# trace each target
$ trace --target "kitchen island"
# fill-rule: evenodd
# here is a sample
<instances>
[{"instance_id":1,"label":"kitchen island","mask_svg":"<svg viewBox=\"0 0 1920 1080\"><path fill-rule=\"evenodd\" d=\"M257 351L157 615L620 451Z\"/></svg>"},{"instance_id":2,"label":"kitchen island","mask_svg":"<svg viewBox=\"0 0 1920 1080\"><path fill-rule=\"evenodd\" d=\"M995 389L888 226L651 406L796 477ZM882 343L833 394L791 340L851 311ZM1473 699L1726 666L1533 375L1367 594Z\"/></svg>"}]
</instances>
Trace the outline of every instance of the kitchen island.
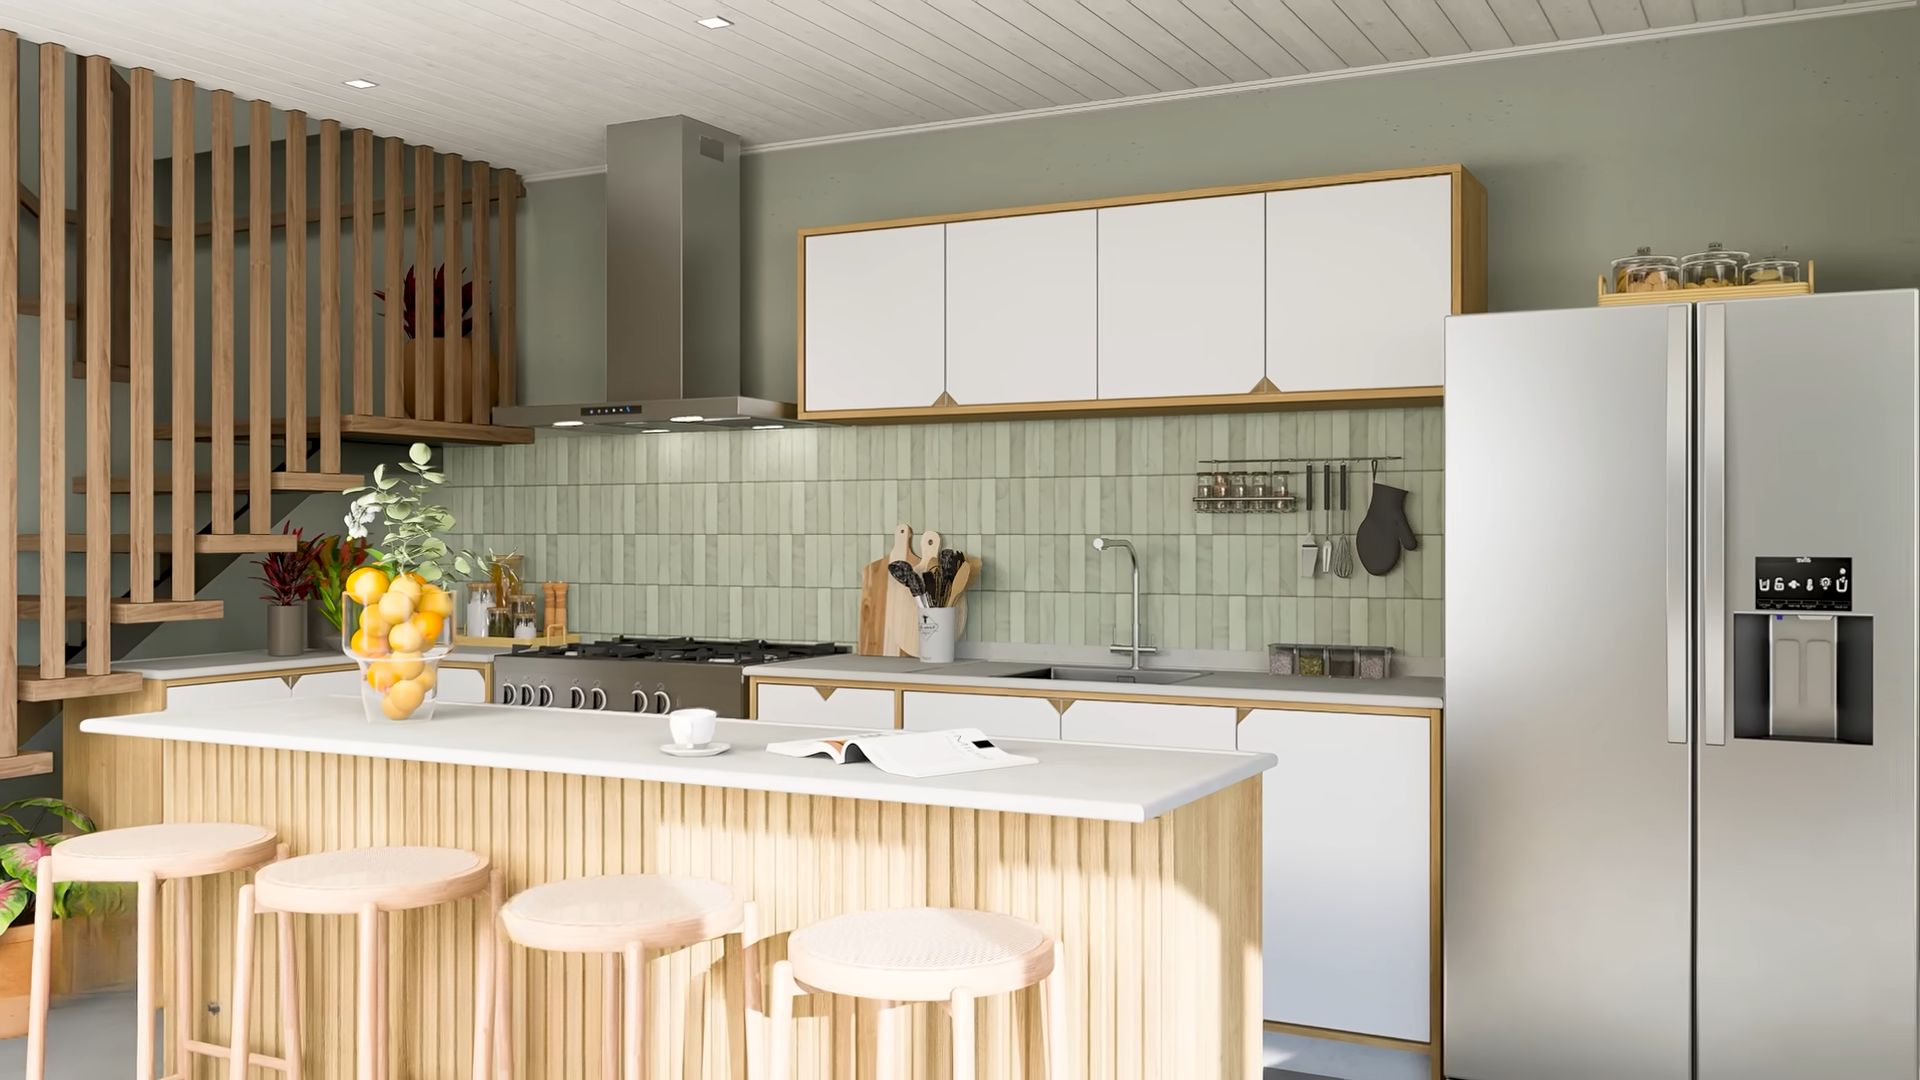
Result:
<instances>
[{"instance_id":1,"label":"kitchen island","mask_svg":"<svg viewBox=\"0 0 1920 1080\"><path fill-rule=\"evenodd\" d=\"M980 907L1031 918L1064 941L1068 963L1071 1077L1258 1076L1260 1031L1260 785L1273 756L1042 742L1005 742L1011 751L1040 759L1032 766L922 780L766 753L767 742L842 732L770 722L721 721L718 737L733 751L704 760L668 757L664 718L444 703L431 721L368 724L356 698L321 698L236 708L185 708L83 721L85 733L160 742L163 821L241 820L275 828L297 853L374 844L444 844L475 848L506 868L509 892L572 875L637 871L699 874L732 882L760 903L769 934L761 961L778 958L791 929L843 911L920 904ZM391 934L395 1074L421 1077L464 1076L471 1037L472 913L465 905L399 916ZM649 979L652 1076L743 1077L745 1032L736 1022L747 973L717 945L701 945L654 961ZM601 1041L599 959L514 950L511 985L516 1075L557 1079L592 1075ZM351 1037L352 928L348 920L302 919L308 1077L348 1075ZM796 1045L800 1077L853 1076L855 1055L872 1055L871 1014L844 999L802 999ZM981 1076L1042 1076L1037 992L980 1002ZM225 1001L235 881L209 881L198 890L194 915L201 938L195 1004ZM910 1008L910 1076L945 1076L947 1022L928 1005ZM271 957L259 958L256 1045L274 1051Z\"/></svg>"}]
</instances>

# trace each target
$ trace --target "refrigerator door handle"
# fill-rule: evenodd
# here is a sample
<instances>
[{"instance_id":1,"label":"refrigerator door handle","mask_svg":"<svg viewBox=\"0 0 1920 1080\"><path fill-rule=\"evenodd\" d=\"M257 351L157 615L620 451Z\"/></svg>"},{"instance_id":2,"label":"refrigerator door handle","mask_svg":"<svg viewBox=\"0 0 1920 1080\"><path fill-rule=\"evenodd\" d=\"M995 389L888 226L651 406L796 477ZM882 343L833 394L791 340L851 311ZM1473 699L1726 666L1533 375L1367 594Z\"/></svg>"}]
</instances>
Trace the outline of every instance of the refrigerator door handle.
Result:
<instances>
[{"instance_id":1,"label":"refrigerator door handle","mask_svg":"<svg viewBox=\"0 0 1920 1080\"><path fill-rule=\"evenodd\" d=\"M1690 580L1692 431L1690 306L1678 305L1669 308L1666 390L1666 598L1667 742L1685 744L1690 738L1691 641L1689 595Z\"/></svg>"},{"instance_id":2,"label":"refrigerator door handle","mask_svg":"<svg viewBox=\"0 0 1920 1080\"><path fill-rule=\"evenodd\" d=\"M1728 618L1726 599L1726 376L1726 305L1714 303L1698 305L1701 374L1699 550L1701 641L1701 712L1704 744L1722 747L1726 741L1727 701L1726 635Z\"/></svg>"}]
</instances>

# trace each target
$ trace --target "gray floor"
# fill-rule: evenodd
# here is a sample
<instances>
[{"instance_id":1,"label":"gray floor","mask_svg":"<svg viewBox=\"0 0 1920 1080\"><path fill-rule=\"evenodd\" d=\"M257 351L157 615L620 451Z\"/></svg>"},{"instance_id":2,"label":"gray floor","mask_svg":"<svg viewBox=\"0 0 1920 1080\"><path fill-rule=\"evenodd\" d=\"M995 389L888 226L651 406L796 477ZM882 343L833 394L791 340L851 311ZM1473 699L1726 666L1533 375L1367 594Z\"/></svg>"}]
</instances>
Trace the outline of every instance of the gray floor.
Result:
<instances>
[{"instance_id":1,"label":"gray floor","mask_svg":"<svg viewBox=\"0 0 1920 1080\"><path fill-rule=\"evenodd\" d=\"M116 992L61 1001L50 1018L49 1076L65 1080L87 1080L125 1075L134 1047L134 1009L131 994ZM1265 1080L1427 1080L1427 1060L1425 1055L1270 1033L1264 1039ZM0 1041L0 1077L24 1076L25 1039Z\"/></svg>"}]
</instances>

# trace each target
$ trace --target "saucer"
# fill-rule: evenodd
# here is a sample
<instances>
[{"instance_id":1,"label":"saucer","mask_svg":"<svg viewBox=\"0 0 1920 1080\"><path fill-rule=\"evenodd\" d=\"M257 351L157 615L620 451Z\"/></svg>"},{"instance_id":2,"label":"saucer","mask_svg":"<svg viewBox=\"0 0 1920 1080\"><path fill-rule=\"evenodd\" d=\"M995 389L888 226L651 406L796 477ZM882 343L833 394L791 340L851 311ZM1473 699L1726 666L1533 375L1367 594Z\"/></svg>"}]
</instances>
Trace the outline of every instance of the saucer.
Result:
<instances>
[{"instance_id":1,"label":"saucer","mask_svg":"<svg viewBox=\"0 0 1920 1080\"><path fill-rule=\"evenodd\" d=\"M696 758L713 756L726 752L730 749L730 744L722 742L715 742L696 748L687 748L671 743L660 746L660 751L671 756Z\"/></svg>"}]
</instances>

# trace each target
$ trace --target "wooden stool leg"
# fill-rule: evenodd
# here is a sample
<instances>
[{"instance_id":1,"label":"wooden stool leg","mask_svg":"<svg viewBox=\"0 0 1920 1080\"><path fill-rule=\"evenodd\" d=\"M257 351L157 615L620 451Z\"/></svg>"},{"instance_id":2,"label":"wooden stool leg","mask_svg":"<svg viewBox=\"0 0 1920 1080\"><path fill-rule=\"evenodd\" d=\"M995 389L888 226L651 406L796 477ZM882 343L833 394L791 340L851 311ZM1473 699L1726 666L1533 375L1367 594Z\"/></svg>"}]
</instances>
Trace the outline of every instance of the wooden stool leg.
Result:
<instances>
[{"instance_id":1,"label":"wooden stool leg","mask_svg":"<svg viewBox=\"0 0 1920 1080\"><path fill-rule=\"evenodd\" d=\"M235 913L235 942L232 977L231 1006L231 1023L228 1076L230 1080L247 1080L251 1053L249 1034L251 1018L252 961L255 925L255 892L252 883L240 888Z\"/></svg>"},{"instance_id":2,"label":"wooden stool leg","mask_svg":"<svg viewBox=\"0 0 1920 1080\"><path fill-rule=\"evenodd\" d=\"M976 1048L974 995L966 990L959 990L953 994L949 1007L953 1034L952 1074L953 1080L976 1080L975 1062Z\"/></svg>"},{"instance_id":3,"label":"wooden stool leg","mask_svg":"<svg viewBox=\"0 0 1920 1080\"><path fill-rule=\"evenodd\" d=\"M617 1080L620 1074L621 1047L620 1032L623 1023L620 998L622 955L619 951L602 954L603 1033L602 1076L608 1080Z\"/></svg>"},{"instance_id":4,"label":"wooden stool leg","mask_svg":"<svg viewBox=\"0 0 1920 1080\"><path fill-rule=\"evenodd\" d=\"M379 1032L384 1026L385 1017L376 1015L377 988L382 981L380 958L377 954L380 913L375 905L367 904L358 913L358 978L356 1043L358 1080L377 1080L379 1067L376 1056L380 1041Z\"/></svg>"},{"instance_id":5,"label":"wooden stool leg","mask_svg":"<svg viewBox=\"0 0 1920 1080\"><path fill-rule=\"evenodd\" d=\"M1056 941L1053 951L1053 968L1043 982L1041 989L1045 1011L1046 1039L1047 1080L1065 1080L1069 1076L1068 1053L1067 994L1063 947Z\"/></svg>"},{"instance_id":6,"label":"wooden stool leg","mask_svg":"<svg viewBox=\"0 0 1920 1080\"><path fill-rule=\"evenodd\" d=\"M31 975L26 1080L45 1080L45 1063L52 966L52 934L49 925L39 927L34 934ZM37 869L39 889L51 895L56 880L56 856L48 855L40 860Z\"/></svg>"},{"instance_id":7,"label":"wooden stool leg","mask_svg":"<svg viewBox=\"0 0 1920 1080\"><path fill-rule=\"evenodd\" d=\"M142 876L137 885L136 991L136 1077L147 1078L154 1077L156 1035L154 1015L157 983L156 944L159 911L157 878L150 874Z\"/></svg>"},{"instance_id":8,"label":"wooden stool leg","mask_svg":"<svg viewBox=\"0 0 1920 1080\"><path fill-rule=\"evenodd\" d=\"M744 906L740 938L743 975L745 1036L748 1080L766 1080L765 1009L763 978L759 945L761 934L759 909L753 901L747 901Z\"/></svg>"},{"instance_id":9,"label":"wooden stool leg","mask_svg":"<svg viewBox=\"0 0 1920 1080\"><path fill-rule=\"evenodd\" d=\"M876 1065L874 1075L877 1080L899 1080L903 1075L900 1059L902 1048L901 1028L905 1022L905 1009L898 1002L883 1000L875 1003L876 1015L876 1046L875 1051Z\"/></svg>"},{"instance_id":10,"label":"wooden stool leg","mask_svg":"<svg viewBox=\"0 0 1920 1080\"><path fill-rule=\"evenodd\" d=\"M768 1072L765 1080L792 1080L793 1003L797 990L790 961L782 960L773 965L769 990L770 998Z\"/></svg>"},{"instance_id":11,"label":"wooden stool leg","mask_svg":"<svg viewBox=\"0 0 1920 1080\"><path fill-rule=\"evenodd\" d=\"M389 1004L390 996L389 966L390 962L389 935L392 914L381 912L376 915L375 961L376 970L374 978L376 1023L374 1031L376 1076L381 1080L387 1080L390 1060L390 1035L392 1020Z\"/></svg>"},{"instance_id":12,"label":"wooden stool leg","mask_svg":"<svg viewBox=\"0 0 1920 1080\"><path fill-rule=\"evenodd\" d=\"M167 1012L171 1030L169 1059L172 1072L183 1078L191 1076L191 1058L186 1044L192 1037L194 1013L192 981L194 951L192 933L192 918L193 878L175 878L171 887L174 909L173 946L173 989Z\"/></svg>"},{"instance_id":13,"label":"wooden stool leg","mask_svg":"<svg viewBox=\"0 0 1920 1080\"><path fill-rule=\"evenodd\" d=\"M496 981L495 990L494 1068L496 1080L510 1080L514 1063L509 1012L512 978L507 935L496 926L494 942ZM499 880L500 892L495 896L496 912L504 900L505 884L503 874Z\"/></svg>"},{"instance_id":14,"label":"wooden stool leg","mask_svg":"<svg viewBox=\"0 0 1920 1080\"><path fill-rule=\"evenodd\" d=\"M500 871L496 869L491 873L488 893L475 901L479 908L475 921L475 1007L473 1058L473 1080L488 1080L492 1071L490 1057L494 1042L493 1025L497 1002L494 939L499 930L497 924L503 883Z\"/></svg>"},{"instance_id":15,"label":"wooden stool leg","mask_svg":"<svg viewBox=\"0 0 1920 1080\"><path fill-rule=\"evenodd\" d=\"M645 988L645 954L643 946L637 944L626 947L624 960L625 989L623 1005L624 1021L621 1036L625 1066L623 1080L644 1080L647 1045L644 1033L644 1020L646 1007Z\"/></svg>"},{"instance_id":16,"label":"wooden stool leg","mask_svg":"<svg viewBox=\"0 0 1920 1080\"><path fill-rule=\"evenodd\" d=\"M303 1053L298 975L295 950L293 919L292 913L280 912L277 916L280 1014L281 1018L282 1052L287 1063L286 1080L302 1080L303 1073L302 1060Z\"/></svg>"}]
</instances>

